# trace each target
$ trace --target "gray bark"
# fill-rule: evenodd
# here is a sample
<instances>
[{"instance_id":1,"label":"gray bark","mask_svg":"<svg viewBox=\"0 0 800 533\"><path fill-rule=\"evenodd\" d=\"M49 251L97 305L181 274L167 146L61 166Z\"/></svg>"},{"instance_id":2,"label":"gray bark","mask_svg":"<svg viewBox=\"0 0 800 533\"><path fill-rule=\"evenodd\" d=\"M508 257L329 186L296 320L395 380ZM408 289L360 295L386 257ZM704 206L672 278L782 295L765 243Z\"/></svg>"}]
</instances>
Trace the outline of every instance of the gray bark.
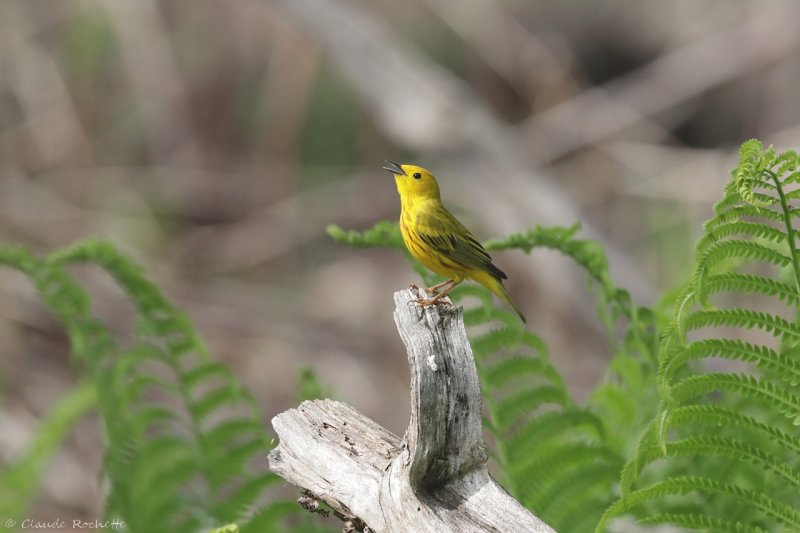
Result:
<instances>
[{"instance_id":1,"label":"gray bark","mask_svg":"<svg viewBox=\"0 0 800 533\"><path fill-rule=\"evenodd\" d=\"M411 289L395 293L395 321L407 349L411 375L411 422L402 440L344 403L328 400L308 401L273 418L272 423L281 443L269 455L270 468L280 476L331 506L339 516L365 531L388 532L550 532L554 531L523 507L490 477L487 470L487 456L482 434L480 387L474 360L464 326L462 309L436 306L423 308L414 305L415 299L426 296L422 291Z\"/></svg>"}]
</instances>

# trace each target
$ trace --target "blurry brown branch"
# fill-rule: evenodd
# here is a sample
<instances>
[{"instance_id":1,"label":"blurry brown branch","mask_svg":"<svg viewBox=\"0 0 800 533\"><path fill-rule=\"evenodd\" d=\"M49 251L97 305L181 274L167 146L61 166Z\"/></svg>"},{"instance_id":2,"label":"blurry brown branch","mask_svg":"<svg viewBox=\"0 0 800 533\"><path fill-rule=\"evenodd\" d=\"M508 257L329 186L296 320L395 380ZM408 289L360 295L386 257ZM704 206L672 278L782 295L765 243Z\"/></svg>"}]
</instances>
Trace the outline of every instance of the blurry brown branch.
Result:
<instances>
[{"instance_id":1,"label":"blurry brown branch","mask_svg":"<svg viewBox=\"0 0 800 533\"><path fill-rule=\"evenodd\" d=\"M207 268L214 270L228 271L256 266L284 256L320 238L322 228L333 220L340 224L361 226L373 223L379 214L388 210L389 200L394 205L395 199L388 194L380 194L388 188L379 181L371 179L360 173L314 187L248 214L233 222L213 225L191 231L178 245L175 252L183 257L200 262ZM317 206L313 214L304 212L308 205ZM370 198L368 206L364 198Z\"/></svg>"},{"instance_id":2,"label":"blurry brown branch","mask_svg":"<svg viewBox=\"0 0 800 533\"><path fill-rule=\"evenodd\" d=\"M661 56L642 68L587 91L533 117L521 129L539 164L551 162L582 147L595 144L623 129L642 123L648 125L649 120L661 113L684 103L715 87L741 76L765 69L775 63L796 56L800 37L795 28L799 11L796 5L774 7L765 4L768 8L741 23Z\"/></svg>"},{"instance_id":3,"label":"blurry brown branch","mask_svg":"<svg viewBox=\"0 0 800 533\"><path fill-rule=\"evenodd\" d=\"M437 152L460 152L478 160L483 168L491 168L493 194L510 212L531 213L531 218L542 224L570 224L582 218L574 203L556 186L536 172L528 147L522 143L515 130L501 123L463 82L436 65L408 45L369 8L358 7L349 1L330 2L323 0L278 0L272 3L303 28L306 35L318 41L371 111L382 130L400 144L430 154ZM639 269L623 254L617 251L603 234L587 222L583 225L586 236L599 240L606 248L613 268L635 295L649 302L651 292Z\"/></svg>"},{"instance_id":4,"label":"blurry brown branch","mask_svg":"<svg viewBox=\"0 0 800 533\"><path fill-rule=\"evenodd\" d=\"M509 12L500 0L483 0L479 2L462 2L458 0L424 0L427 5L456 33L463 39L482 57L486 64L524 94L547 92L562 93L570 87L576 87L567 69L556 55L534 34Z\"/></svg>"},{"instance_id":5,"label":"blurry brown branch","mask_svg":"<svg viewBox=\"0 0 800 533\"><path fill-rule=\"evenodd\" d=\"M29 139L35 151L35 155L46 168L62 164L70 158L84 164L89 162L91 148L88 135L82 124L66 84L54 60L42 46L35 41L33 28L25 13L13 2L3 7L3 15L8 18L1 24L0 47L0 92L5 84L18 103L23 118L19 130L13 131L15 136ZM0 130L0 136L10 136L11 132ZM4 160L1 164L6 165L10 161ZM0 124L4 129L8 124Z\"/></svg>"},{"instance_id":6,"label":"blurry brown branch","mask_svg":"<svg viewBox=\"0 0 800 533\"><path fill-rule=\"evenodd\" d=\"M120 2L113 0L102 0L102 5L106 10L120 40L123 65L137 101L136 115L147 127L147 146L154 156L164 150L180 153L181 159L189 163L197 159L196 147L193 138L192 130L187 122L188 115L184 101L187 90L181 76L163 19L157 0L141 0L134 2Z\"/></svg>"}]
</instances>

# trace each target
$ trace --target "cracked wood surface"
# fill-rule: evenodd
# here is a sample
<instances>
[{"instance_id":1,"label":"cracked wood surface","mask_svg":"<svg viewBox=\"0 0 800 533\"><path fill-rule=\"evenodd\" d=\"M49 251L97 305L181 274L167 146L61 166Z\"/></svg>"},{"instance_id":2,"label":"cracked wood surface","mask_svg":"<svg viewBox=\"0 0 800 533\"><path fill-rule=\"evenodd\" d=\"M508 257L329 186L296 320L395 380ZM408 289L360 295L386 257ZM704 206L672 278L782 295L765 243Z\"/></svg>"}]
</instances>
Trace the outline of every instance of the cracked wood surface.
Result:
<instances>
[{"instance_id":1,"label":"cracked wood surface","mask_svg":"<svg viewBox=\"0 0 800 533\"><path fill-rule=\"evenodd\" d=\"M523 507L488 475L486 450L482 437L480 388L474 360L464 327L462 309L441 307L418 308L414 300L425 296L421 290L409 289L395 293L395 322L407 348L411 377L411 421L403 439L398 437L344 403L330 400L308 401L273 418L272 423L281 443L269 454L270 469L325 502L341 515L358 518L367 526L363 531L390 532L550 532L554 531Z\"/></svg>"}]
</instances>

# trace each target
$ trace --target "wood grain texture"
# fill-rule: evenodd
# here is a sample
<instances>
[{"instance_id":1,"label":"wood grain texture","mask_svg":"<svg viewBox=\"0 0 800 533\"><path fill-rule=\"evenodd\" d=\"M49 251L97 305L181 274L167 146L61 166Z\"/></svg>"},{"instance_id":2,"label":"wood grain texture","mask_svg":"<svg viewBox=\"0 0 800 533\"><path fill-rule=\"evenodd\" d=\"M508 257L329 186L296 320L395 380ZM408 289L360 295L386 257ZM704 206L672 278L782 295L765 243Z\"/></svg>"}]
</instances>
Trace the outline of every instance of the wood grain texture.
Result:
<instances>
[{"instance_id":1,"label":"wood grain texture","mask_svg":"<svg viewBox=\"0 0 800 533\"><path fill-rule=\"evenodd\" d=\"M407 348L411 377L411 422L402 440L344 403L328 400L308 401L273 418L272 423L281 443L269 455L270 468L279 475L325 502L343 517L355 517L365 524L364 531L389 532L553 532L550 528L515 500L488 475L486 450L482 437L480 388L474 360L464 327L462 309L441 307L419 308L413 301L425 295L416 288L395 293L395 322Z\"/></svg>"}]
</instances>

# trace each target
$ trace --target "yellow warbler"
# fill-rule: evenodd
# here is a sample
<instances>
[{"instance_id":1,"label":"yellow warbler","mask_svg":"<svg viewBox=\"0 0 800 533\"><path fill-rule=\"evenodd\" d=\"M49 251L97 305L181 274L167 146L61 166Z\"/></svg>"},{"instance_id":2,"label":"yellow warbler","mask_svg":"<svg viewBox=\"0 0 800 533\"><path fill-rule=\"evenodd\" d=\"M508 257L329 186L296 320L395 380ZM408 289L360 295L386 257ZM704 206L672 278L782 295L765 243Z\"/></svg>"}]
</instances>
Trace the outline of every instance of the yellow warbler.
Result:
<instances>
[{"instance_id":1,"label":"yellow warbler","mask_svg":"<svg viewBox=\"0 0 800 533\"><path fill-rule=\"evenodd\" d=\"M444 282L424 290L433 298L418 300L419 305L435 305L457 285L465 279L471 279L486 287L514 309L524 323L525 318L511 299L502 282L508 276L492 263L491 257L465 226L456 219L442 204L439 188L435 177L423 167L387 161L384 169L394 174L401 201L400 229L406 246L412 255L426 267L434 272L447 278Z\"/></svg>"}]
</instances>

